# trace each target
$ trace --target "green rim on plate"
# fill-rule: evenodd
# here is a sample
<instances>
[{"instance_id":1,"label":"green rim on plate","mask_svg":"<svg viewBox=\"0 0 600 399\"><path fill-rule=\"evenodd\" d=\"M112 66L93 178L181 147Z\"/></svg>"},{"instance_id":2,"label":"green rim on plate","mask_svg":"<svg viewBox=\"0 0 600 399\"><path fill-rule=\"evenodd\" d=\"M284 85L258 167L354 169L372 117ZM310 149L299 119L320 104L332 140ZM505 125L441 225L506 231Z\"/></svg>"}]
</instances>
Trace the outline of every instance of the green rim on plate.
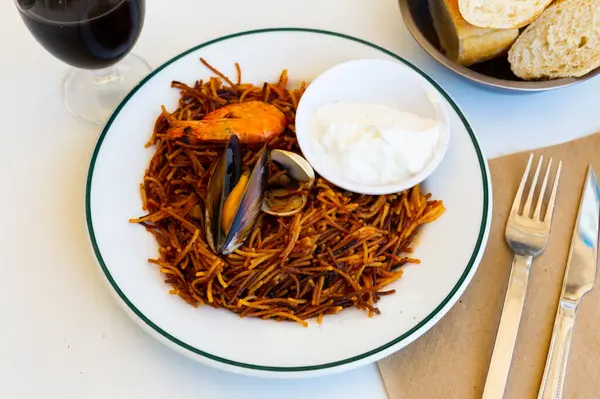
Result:
<instances>
[{"instance_id":1,"label":"green rim on plate","mask_svg":"<svg viewBox=\"0 0 600 399\"><path fill-rule=\"evenodd\" d=\"M405 340L431 320L448 304L466 280L474 265L482 246L488 222L487 218L489 205L489 182L486 170L486 162L471 127L458 107L445 91L427 75L411 63L391 51L364 40L343 34L324 30L301 28L271 28L240 32L221 37L204 43L190 49L174 57L157 68L137 85L123 100L109 119L100 136L93 152L87 176L85 206L87 226L93 250L105 276L112 287L129 309L154 331L181 348L214 361L241 368L273 372L296 372L311 371L336 367L358 361L383 351ZM91 187L96 160L104 139L116 117L134 94L155 75L169 65L190 53L216 43L237 37L272 32L303 32L333 36L360 43L380 51L407 65L429 81L446 99L457 113L467 130L471 139L477 155L481 171L483 184L483 209L481 226L475 247L468 263L459 280L448 295L431 313L410 330L393 340L383 345L365 353L345 359L323 364L293 367L283 367L259 365L239 362L214 355L201 350L186 343L169 334L144 315L128 298L122 291L113 278L103 259L97 243L93 226L91 212Z\"/></svg>"}]
</instances>

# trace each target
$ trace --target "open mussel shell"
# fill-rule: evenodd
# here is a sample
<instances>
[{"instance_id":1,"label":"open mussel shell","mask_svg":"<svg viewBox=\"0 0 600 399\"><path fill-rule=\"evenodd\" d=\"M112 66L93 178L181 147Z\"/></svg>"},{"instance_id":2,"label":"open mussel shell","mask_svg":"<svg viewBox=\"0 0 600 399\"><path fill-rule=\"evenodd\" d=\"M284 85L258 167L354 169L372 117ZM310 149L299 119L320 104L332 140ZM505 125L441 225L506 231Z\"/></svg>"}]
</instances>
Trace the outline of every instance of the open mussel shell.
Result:
<instances>
[{"instance_id":1,"label":"open mussel shell","mask_svg":"<svg viewBox=\"0 0 600 399\"><path fill-rule=\"evenodd\" d=\"M235 213L228 234L223 236L221 251L225 255L231 253L241 246L250 234L260 213L265 191L267 187L268 175L269 156L266 144L260 152L257 161L250 176L244 193Z\"/></svg>"},{"instance_id":2,"label":"open mussel shell","mask_svg":"<svg viewBox=\"0 0 600 399\"><path fill-rule=\"evenodd\" d=\"M213 252L218 253L218 241L221 216L220 215L222 203L222 197L224 192L228 195L233 188L240 177L242 172L242 159L240 143L238 137L234 135L228 141L224 151L212 169L208 171L210 177L207 188L207 194L205 208L205 226L207 242Z\"/></svg>"},{"instance_id":3,"label":"open mussel shell","mask_svg":"<svg viewBox=\"0 0 600 399\"><path fill-rule=\"evenodd\" d=\"M282 150L273 150L271 153L271 160L284 168L290 177L300 183L300 189L294 188L276 188L268 189L265 198L262 203L262 211L268 214L284 217L293 215L301 211L305 206L307 202L307 189L311 188L315 180L315 174L313 169L306 159L295 153Z\"/></svg>"},{"instance_id":4,"label":"open mussel shell","mask_svg":"<svg viewBox=\"0 0 600 399\"><path fill-rule=\"evenodd\" d=\"M208 190L206 204L206 229L207 241L213 252L225 255L232 253L242 245L252 230L260 213L268 178L269 153L266 145L260 150L256 163L249 176L242 174L243 163L239 140L234 134L227 144L225 151L217 163L208 185ZM232 213L225 218L231 222L223 226L223 221L225 210ZM227 200L233 193L234 197L228 202ZM236 188L237 184L245 184L242 186Z\"/></svg>"}]
</instances>

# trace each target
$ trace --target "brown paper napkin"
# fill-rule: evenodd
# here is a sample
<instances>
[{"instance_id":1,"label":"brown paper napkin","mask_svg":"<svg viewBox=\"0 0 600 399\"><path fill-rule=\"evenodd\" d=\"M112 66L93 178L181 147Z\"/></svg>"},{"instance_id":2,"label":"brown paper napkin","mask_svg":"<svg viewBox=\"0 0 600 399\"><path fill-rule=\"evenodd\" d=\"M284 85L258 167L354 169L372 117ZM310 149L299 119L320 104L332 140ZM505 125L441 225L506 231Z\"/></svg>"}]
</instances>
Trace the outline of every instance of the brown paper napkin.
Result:
<instances>
[{"instance_id":1,"label":"brown paper napkin","mask_svg":"<svg viewBox=\"0 0 600 399\"><path fill-rule=\"evenodd\" d=\"M390 399L454 399L481 398L500 317L511 266L512 256L504 241L504 231L509 211L528 157L529 152L490 160L493 189L493 221L485 255L470 285L459 301L439 323L411 345L378 363ZM600 133L574 141L533 152L564 162L551 234L546 251L534 261L530 276L527 295L505 395L506 399L519 399L536 398L544 368L573 228L587 167L591 163L600 174ZM595 289L584 297L578 312L566 379L565 398L587 399L600 398L600 282Z\"/></svg>"}]
</instances>

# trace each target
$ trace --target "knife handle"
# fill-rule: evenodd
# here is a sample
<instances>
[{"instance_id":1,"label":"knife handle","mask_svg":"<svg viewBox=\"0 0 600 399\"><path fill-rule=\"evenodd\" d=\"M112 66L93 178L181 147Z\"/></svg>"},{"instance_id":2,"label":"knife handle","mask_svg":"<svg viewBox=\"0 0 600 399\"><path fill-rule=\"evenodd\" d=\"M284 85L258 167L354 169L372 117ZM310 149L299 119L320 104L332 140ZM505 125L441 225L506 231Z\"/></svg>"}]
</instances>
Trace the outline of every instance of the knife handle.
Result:
<instances>
[{"instance_id":1,"label":"knife handle","mask_svg":"<svg viewBox=\"0 0 600 399\"><path fill-rule=\"evenodd\" d=\"M532 261L532 256L515 255L513 260L511 272L502 312L500 323L497 334L490 365L483 393L483 399L502 399L504 395L505 387L512 359L513 351L516 340L526 293L528 279Z\"/></svg>"},{"instance_id":2,"label":"knife handle","mask_svg":"<svg viewBox=\"0 0 600 399\"><path fill-rule=\"evenodd\" d=\"M562 397L570 348L574 326L577 308L577 302L561 299L557 312L551 341L540 390L538 395L538 399L561 399Z\"/></svg>"}]
</instances>

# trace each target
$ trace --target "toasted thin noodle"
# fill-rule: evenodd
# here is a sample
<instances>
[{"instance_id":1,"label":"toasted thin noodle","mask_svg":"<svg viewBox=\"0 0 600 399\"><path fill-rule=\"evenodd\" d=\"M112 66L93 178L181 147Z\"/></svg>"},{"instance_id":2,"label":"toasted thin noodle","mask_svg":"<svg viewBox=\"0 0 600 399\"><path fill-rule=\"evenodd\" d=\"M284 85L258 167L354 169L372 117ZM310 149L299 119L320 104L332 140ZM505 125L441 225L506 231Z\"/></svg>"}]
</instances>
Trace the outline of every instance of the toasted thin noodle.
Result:
<instances>
[{"instance_id":1,"label":"toasted thin noodle","mask_svg":"<svg viewBox=\"0 0 600 399\"><path fill-rule=\"evenodd\" d=\"M217 275L218 280L224 289L228 287L228 284L227 284L222 276L221 272L218 272Z\"/></svg>"},{"instance_id":2,"label":"toasted thin noodle","mask_svg":"<svg viewBox=\"0 0 600 399\"><path fill-rule=\"evenodd\" d=\"M237 86L239 86L241 85L242 75L241 69L239 63L236 62L235 65L236 70L237 74Z\"/></svg>"},{"instance_id":3,"label":"toasted thin noodle","mask_svg":"<svg viewBox=\"0 0 600 399\"><path fill-rule=\"evenodd\" d=\"M185 270L190 261L190 258L187 256L186 256L183 261L180 265L180 268L183 270Z\"/></svg>"},{"instance_id":4,"label":"toasted thin noodle","mask_svg":"<svg viewBox=\"0 0 600 399\"><path fill-rule=\"evenodd\" d=\"M200 233L200 229L196 229L196 230L192 237L184 249L181 253L177 255L174 262L174 266L176 266L180 263L183 258L187 256L187 254L191 249L195 242L198 238Z\"/></svg>"},{"instance_id":5,"label":"toasted thin noodle","mask_svg":"<svg viewBox=\"0 0 600 399\"><path fill-rule=\"evenodd\" d=\"M176 275L178 277L182 280L184 280L184 277L182 273L179 269L174 266L163 261L151 259L149 261L150 263L154 263L160 266L162 271L169 271L171 275L172 274Z\"/></svg>"},{"instance_id":6,"label":"toasted thin noodle","mask_svg":"<svg viewBox=\"0 0 600 399\"><path fill-rule=\"evenodd\" d=\"M402 265L420 261L404 256L422 224L433 222L445 212L443 203L422 192L419 186L398 194L382 196L365 196L343 191L318 177L315 185L310 189L307 204L302 211L291 217L281 218L263 214L244 244L229 256L216 256L208 247L205 231L205 203L210 173L223 149L223 143L193 141L189 137L174 139L164 134L170 126L183 126L226 104L257 100L264 100L277 106L287 116L289 127L283 134L269 142L269 148L300 152L294 131L295 112L307 85L303 82L298 90L289 90L287 71L283 71L278 81L257 85L241 83L242 73L239 64L235 65L237 79L235 83L202 59L202 63L216 76L189 86L180 82L172 82L172 86L181 92L178 108L171 112L162 106L147 146L155 146L155 152L140 188L145 215L130 221L142 225L155 236L159 246L159 258L149 262L157 264L171 286L171 292L194 306L208 304L217 308L225 308L244 317L295 321L306 326L306 319L316 317L318 321L347 307L355 306L370 315L380 314L376 304L382 296L393 294L396 290L384 288L402 276ZM251 167L256 161L261 146L243 147L244 167Z\"/></svg>"},{"instance_id":7,"label":"toasted thin noodle","mask_svg":"<svg viewBox=\"0 0 600 399\"><path fill-rule=\"evenodd\" d=\"M212 303L214 299L213 298L212 291L213 279L212 279L208 281L207 288L207 294L208 302L211 303Z\"/></svg>"},{"instance_id":8,"label":"toasted thin noodle","mask_svg":"<svg viewBox=\"0 0 600 399\"><path fill-rule=\"evenodd\" d=\"M147 212L148 208L147 197L145 188L144 184L140 184L140 188L142 200L142 210L146 210Z\"/></svg>"},{"instance_id":9,"label":"toasted thin noodle","mask_svg":"<svg viewBox=\"0 0 600 399\"><path fill-rule=\"evenodd\" d=\"M275 312L277 313L269 314L262 316L263 319L271 318L275 317L284 318L290 319L296 321L302 325L304 327L308 327L308 323L307 323L302 319L290 313L284 312Z\"/></svg>"},{"instance_id":10,"label":"toasted thin noodle","mask_svg":"<svg viewBox=\"0 0 600 399\"><path fill-rule=\"evenodd\" d=\"M232 83L230 79L223 74L208 63L205 59L201 58L200 57L200 61L209 69L220 78L226 81L232 88L238 86Z\"/></svg>"}]
</instances>

